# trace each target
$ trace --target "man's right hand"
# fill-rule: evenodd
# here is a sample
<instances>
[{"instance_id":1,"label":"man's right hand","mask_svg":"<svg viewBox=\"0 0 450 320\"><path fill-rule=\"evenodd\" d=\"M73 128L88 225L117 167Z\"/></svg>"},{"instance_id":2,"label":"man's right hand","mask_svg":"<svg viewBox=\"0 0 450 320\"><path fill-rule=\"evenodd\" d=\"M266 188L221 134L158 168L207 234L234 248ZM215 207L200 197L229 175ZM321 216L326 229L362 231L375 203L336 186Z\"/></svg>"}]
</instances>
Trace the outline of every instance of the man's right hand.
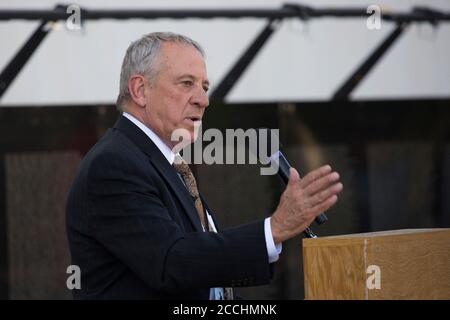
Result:
<instances>
[{"instance_id":1,"label":"man's right hand","mask_svg":"<svg viewBox=\"0 0 450 320\"><path fill-rule=\"evenodd\" d=\"M276 244L280 243L297 235L305 230L314 220L319 214L327 210L337 202L337 195L343 188L342 183L338 182L340 175L336 172L332 172L332 168L328 165L326 165L309 173L301 179L296 169L292 168L290 170L289 182L286 189L282 195L278 206L271 218L271 226L273 238Z\"/></svg>"}]
</instances>

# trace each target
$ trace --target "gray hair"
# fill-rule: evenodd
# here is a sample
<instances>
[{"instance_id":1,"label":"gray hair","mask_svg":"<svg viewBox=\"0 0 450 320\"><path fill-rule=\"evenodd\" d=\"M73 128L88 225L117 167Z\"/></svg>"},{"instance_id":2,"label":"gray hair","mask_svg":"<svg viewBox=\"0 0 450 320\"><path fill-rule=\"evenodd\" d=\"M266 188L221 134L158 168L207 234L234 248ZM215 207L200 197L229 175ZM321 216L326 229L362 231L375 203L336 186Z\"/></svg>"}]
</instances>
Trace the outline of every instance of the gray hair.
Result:
<instances>
[{"instance_id":1,"label":"gray hair","mask_svg":"<svg viewBox=\"0 0 450 320\"><path fill-rule=\"evenodd\" d=\"M123 104L130 95L128 88L128 81L132 75L138 74L146 77L150 80L154 80L159 71L159 66L154 62L157 60L160 49L163 42L175 42L193 46L196 49L204 56L205 56L204 50L202 48L197 42L183 35L167 32L154 32L143 36L139 39L131 43L127 50L122 64L120 78L120 87L116 105L118 110L123 112Z\"/></svg>"}]
</instances>

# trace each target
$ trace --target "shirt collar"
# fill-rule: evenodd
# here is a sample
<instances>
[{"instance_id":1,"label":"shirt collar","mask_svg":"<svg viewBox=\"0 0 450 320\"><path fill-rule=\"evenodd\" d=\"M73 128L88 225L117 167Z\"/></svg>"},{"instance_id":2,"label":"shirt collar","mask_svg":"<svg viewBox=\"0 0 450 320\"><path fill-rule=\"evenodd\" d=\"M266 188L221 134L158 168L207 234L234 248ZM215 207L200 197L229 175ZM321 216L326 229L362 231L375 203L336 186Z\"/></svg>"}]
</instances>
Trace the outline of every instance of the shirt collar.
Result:
<instances>
[{"instance_id":1,"label":"shirt collar","mask_svg":"<svg viewBox=\"0 0 450 320\"><path fill-rule=\"evenodd\" d=\"M175 158L175 154L153 131L129 113L123 112L123 116L130 120L132 122L139 128L148 136L161 152L170 164L171 166L173 163Z\"/></svg>"}]
</instances>

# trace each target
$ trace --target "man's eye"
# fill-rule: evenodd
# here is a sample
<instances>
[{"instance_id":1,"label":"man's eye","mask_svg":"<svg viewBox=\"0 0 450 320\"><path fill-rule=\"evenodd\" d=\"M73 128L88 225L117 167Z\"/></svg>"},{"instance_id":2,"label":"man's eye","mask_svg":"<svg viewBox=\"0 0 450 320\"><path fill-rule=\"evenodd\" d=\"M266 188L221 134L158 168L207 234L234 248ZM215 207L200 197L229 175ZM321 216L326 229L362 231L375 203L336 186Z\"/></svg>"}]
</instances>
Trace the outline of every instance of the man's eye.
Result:
<instances>
[{"instance_id":1,"label":"man's eye","mask_svg":"<svg viewBox=\"0 0 450 320\"><path fill-rule=\"evenodd\" d=\"M184 81L181 83L185 86L192 86L193 84L193 82L191 81Z\"/></svg>"},{"instance_id":2,"label":"man's eye","mask_svg":"<svg viewBox=\"0 0 450 320\"><path fill-rule=\"evenodd\" d=\"M203 88L205 92L208 92L209 88L210 87L205 87Z\"/></svg>"}]
</instances>

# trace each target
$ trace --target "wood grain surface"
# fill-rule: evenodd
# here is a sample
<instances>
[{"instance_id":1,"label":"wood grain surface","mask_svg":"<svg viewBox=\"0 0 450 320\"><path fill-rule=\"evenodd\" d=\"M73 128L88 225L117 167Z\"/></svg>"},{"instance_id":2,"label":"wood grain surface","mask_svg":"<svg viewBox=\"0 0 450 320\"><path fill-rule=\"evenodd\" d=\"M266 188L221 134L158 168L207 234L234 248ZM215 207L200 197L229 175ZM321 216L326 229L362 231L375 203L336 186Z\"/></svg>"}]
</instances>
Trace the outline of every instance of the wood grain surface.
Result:
<instances>
[{"instance_id":1,"label":"wood grain surface","mask_svg":"<svg viewBox=\"0 0 450 320\"><path fill-rule=\"evenodd\" d=\"M450 299L450 229L411 229L327 237L303 240L303 249L305 288L305 299L312 299ZM370 265L378 266L380 271L380 288L369 288L366 283L371 274L365 273Z\"/></svg>"}]
</instances>

